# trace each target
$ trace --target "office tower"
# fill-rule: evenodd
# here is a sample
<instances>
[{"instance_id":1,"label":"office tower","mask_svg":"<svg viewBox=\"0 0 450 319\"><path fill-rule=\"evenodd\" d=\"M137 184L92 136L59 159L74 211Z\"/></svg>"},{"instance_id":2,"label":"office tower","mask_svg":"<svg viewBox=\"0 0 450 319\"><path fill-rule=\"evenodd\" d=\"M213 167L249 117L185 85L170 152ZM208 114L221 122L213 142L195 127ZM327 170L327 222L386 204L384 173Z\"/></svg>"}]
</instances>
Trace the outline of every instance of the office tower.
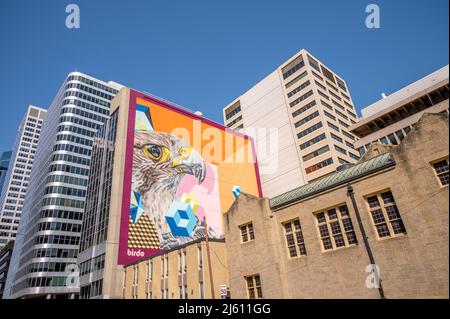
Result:
<instances>
[{"instance_id":1,"label":"office tower","mask_svg":"<svg viewBox=\"0 0 450 319\"><path fill-rule=\"evenodd\" d=\"M8 168L10 160L12 155L12 151L4 151L6 152L2 152L0 156L0 197L1 195L1 194L4 182L6 178Z\"/></svg>"},{"instance_id":2,"label":"office tower","mask_svg":"<svg viewBox=\"0 0 450 319\"><path fill-rule=\"evenodd\" d=\"M4 246L9 240L14 240L22 213L22 210L29 183L29 180L35 157L36 150L41 132L43 121L47 111L36 106L30 105L27 110L20 124L11 156L8 169L0 196L0 248Z\"/></svg>"},{"instance_id":3,"label":"office tower","mask_svg":"<svg viewBox=\"0 0 450 319\"><path fill-rule=\"evenodd\" d=\"M356 112L345 80L303 49L284 63L252 88L234 100L222 110L226 126L235 129L242 129L256 139L258 160L260 166L262 187L264 196L273 197L335 171L341 164L354 163L360 158L352 146L356 138L349 132L348 127L357 120Z\"/></svg>"},{"instance_id":4,"label":"office tower","mask_svg":"<svg viewBox=\"0 0 450 319\"><path fill-rule=\"evenodd\" d=\"M194 241L205 239L207 233L211 242L223 240L222 215L234 202L240 191L244 191L256 197L261 197L261 192L251 138L234 132L191 111L159 98L127 88L122 88L111 103L110 119L94 138L91 165L91 177L87 188L85 212L83 218L78 259L80 274L80 298L121 299L124 295L124 266L153 258L170 255L171 265L174 257L188 246L195 248ZM201 284L206 289L210 289L209 270L213 267L200 267L191 253L186 273L171 272L169 277L155 279L154 286L148 285L148 291L153 290L153 297L160 298L168 296L155 291L165 287L178 297L178 281L183 282L183 292L200 289ZM222 276L213 280L216 297L220 295L220 285L227 284ZM238 151L249 156L245 161L230 160ZM205 136L218 137L217 144ZM223 143L240 146L222 148ZM136 297L141 298L149 296L141 293ZM217 259L211 251L212 262ZM221 149L210 149L213 144ZM204 250L205 259L208 250Z\"/></svg>"},{"instance_id":5,"label":"office tower","mask_svg":"<svg viewBox=\"0 0 450 319\"><path fill-rule=\"evenodd\" d=\"M11 262L10 270L5 289L4 298L76 298L79 292L76 282L77 275L73 272L76 267L76 262L89 173L92 139L98 128L108 119L110 102L121 86L113 82L106 83L90 76L77 72L69 74L60 88L47 113L37 150L27 196Z\"/></svg>"},{"instance_id":6,"label":"office tower","mask_svg":"<svg viewBox=\"0 0 450 319\"><path fill-rule=\"evenodd\" d=\"M359 138L354 144L356 148L362 156L373 142L377 142L388 145L398 145L413 128L423 113L449 113L449 67L448 65L440 69L393 93L388 95L383 94L383 98L361 110L362 116L357 122L351 125L350 131Z\"/></svg>"}]
</instances>

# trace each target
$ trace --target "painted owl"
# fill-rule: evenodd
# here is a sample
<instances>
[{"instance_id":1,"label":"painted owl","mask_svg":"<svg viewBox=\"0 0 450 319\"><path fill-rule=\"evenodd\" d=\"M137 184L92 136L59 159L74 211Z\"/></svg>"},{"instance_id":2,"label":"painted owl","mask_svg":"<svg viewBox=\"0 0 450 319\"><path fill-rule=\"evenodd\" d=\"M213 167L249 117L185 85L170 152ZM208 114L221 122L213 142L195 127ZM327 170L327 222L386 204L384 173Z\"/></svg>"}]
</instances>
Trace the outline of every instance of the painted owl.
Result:
<instances>
[{"instance_id":1,"label":"painted owl","mask_svg":"<svg viewBox=\"0 0 450 319\"><path fill-rule=\"evenodd\" d=\"M194 175L200 184L204 181L206 173L205 163L200 154L185 141L169 134L162 132L147 132L135 132L133 166L132 189L143 197L144 211L155 225L160 243L160 248L169 249L188 242L194 239L205 237L206 231L202 221L198 221L191 237L179 237L173 235L164 217L170 206L176 199L177 190L181 181L186 174ZM208 226L208 236L216 237L214 230Z\"/></svg>"}]
</instances>

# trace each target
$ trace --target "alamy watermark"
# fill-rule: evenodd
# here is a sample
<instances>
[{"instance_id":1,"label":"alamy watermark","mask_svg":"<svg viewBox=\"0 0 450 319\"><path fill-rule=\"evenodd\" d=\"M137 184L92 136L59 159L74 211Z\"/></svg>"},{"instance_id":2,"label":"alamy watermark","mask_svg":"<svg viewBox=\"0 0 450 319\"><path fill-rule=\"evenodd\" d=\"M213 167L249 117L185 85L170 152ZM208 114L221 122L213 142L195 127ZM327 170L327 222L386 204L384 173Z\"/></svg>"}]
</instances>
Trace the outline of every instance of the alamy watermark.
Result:
<instances>
[{"instance_id":1,"label":"alamy watermark","mask_svg":"<svg viewBox=\"0 0 450 319\"><path fill-rule=\"evenodd\" d=\"M365 271L366 272L370 273L366 278L365 282L366 288L372 289L376 289L380 288L381 282L380 276L380 272L379 268L377 264L370 264L366 266Z\"/></svg>"},{"instance_id":2,"label":"alamy watermark","mask_svg":"<svg viewBox=\"0 0 450 319\"><path fill-rule=\"evenodd\" d=\"M365 12L370 14L366 17L365 23L366 27L370 29L374 29L372 28L378 29L381 27L380 20L380 7L376 4L370 4L366 6L365 11Z\"/></svg>"},{"instance_id":3,"label":"alamy watermark","mask_svg":"<svg viewBox=\"0 0 450 319\"><path fill-rule=\"evenodd\" d=\"M69 14L66 18L65 23L66 27L69 29L79 29L80 27L80 9L78 5L76 4L70 4L66 6L65 12Z\"/></svg>"}]
</instances>

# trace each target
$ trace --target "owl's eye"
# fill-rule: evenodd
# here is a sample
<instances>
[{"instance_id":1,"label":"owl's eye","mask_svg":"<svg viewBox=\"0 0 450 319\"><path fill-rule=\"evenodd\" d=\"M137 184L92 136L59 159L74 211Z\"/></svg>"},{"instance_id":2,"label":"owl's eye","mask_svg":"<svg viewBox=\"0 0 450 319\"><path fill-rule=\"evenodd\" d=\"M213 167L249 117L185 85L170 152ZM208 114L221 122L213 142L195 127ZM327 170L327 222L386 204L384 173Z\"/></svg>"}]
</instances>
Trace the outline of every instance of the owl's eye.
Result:
<instances>
[{"instance_id":1,"label":"owl's eye","mask_svg":"<svg viewBox=\"0 0 450 319\"><path fill-rule=\"evenodd\" d=\"M144 153L146 156L156 160L160 160L163 154L163 150L161 146L155 145L151 145L144 148Z\"/></svg>"},{"instance_id":2,"label":"owl's eye","mask_svg":"<svg viewBox=\"0 0 450 319\"><path fill-rule=\"evenodd\" d=\"M181 147L179 151L179 154L183 157L185 158L188 157L191 151L192 150L188 147Z\"/></svg>"}]
</instances>

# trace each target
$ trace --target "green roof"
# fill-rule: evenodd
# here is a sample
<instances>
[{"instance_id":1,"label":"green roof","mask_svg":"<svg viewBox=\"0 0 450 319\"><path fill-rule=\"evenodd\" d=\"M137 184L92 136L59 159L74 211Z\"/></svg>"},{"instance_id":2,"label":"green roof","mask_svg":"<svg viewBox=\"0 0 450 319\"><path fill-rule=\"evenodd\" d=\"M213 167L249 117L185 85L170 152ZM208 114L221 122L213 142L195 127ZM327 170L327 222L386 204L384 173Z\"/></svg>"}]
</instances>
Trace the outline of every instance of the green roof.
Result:
<instances>
[{"instance_id":1,"label":"green roof","mask_svg":"<svg viewBox=\"0 0 450 319\"><path fill-rule=\"evenodd\" d=\"M395 159L391 153L386 153L378 156L357 164L347 169L333 173L329 175L292 190L277 196L270 199L270 207L274 209L319 193L324 191L344 184L388 167L395 166Z\"/></svg>"}]
</instances>

